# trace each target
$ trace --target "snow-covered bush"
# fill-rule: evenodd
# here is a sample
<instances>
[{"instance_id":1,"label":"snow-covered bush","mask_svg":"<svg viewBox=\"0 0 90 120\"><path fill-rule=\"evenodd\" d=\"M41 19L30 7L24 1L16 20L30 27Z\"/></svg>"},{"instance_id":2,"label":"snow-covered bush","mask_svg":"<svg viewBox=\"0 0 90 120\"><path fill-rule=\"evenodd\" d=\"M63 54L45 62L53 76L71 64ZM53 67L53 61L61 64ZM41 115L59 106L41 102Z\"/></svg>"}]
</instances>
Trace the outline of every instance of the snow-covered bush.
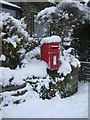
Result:
<instances>
[{"instance_id":1,"label":"snow-covered bush","mask_svg":"<svg viewBox=\"0 0 90 120\"><path fill-rule=\"evenodd\" d=\"M0 28L1 32L0 37L2 41L2 55L0 56L4 55L5 57L4 61L2 63L3 66L7 66L11 68L15 68L16 66L20 64L22 58L21 57L28 51L30 51L27 49L30 49L29 46L30 48L29 44L31 44L32 40L33 40L25 29L26 29L26 25L24 21L24 18L23 18L20 20L16 19L11 16L10 15L9 13L5 13L1 12L0 15Z\"/></svg>"},{"instance_id":2,"label":"snow-covered bush","mask_svg":"<svg viewBox=\"0 0 90 120\"><path fill-rule=\"evenodd\" d=\"M84 6L81 2L80 4L80 1L77 1L73 0L75 1L70 1L62 0L60 3L55 6L50 7L46 8L38 13L37 18L38 21L39 19L39 22L46 22L53 23L55 22L60 24L60 26L63 22L64 23L64 27L68 22L68 26L67 27L71 25L75 25L75 23L80 22L84 22L84 21L89 19L90 17L90 8L85 4Z\"/></svg>"},{"instance_id":3,"label":"snow-covered bush","mask_svg":"<svg viewBox=\"0 0 90 120\"><path fill-rule=\"evenodd\" d=\"M71 45L72 40L75 39L74 43L76 40L77 42L80 41L79 44L81 44L82 43L82 38L80 38L81 40L77 40L74 38L78 36L75 36L77 35L73 36L73 32L77 32L72 30L75 30L77 26L79 30L80 26L79 26L81 23L83 27L83 24L87 24L87 22L90 23L90 7L87 6L87 3L83 4L81 3L83 2L72 0L74 1L70 0L63 0L58 4L55 5L57 6L48 7L38 13L37 18L37 19L39 22L40 23L44 23L44 24L46 23L50 29L51 34L61 35L59 36L61 36L63 45L67 47ZM51 25L48 25L49 24ZM89 24L88 25L89 27ZM85 40L85 37L84 38Z\"/></svg>"}]
</instances>

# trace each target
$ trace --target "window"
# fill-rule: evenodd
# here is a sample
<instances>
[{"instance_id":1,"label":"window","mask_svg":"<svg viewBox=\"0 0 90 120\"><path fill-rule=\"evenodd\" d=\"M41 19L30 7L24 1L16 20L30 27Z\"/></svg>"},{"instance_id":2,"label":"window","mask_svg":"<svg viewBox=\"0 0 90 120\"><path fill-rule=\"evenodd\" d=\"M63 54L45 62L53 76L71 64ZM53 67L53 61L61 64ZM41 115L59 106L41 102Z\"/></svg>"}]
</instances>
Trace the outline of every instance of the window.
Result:
<instances>
[{"instance_id":1,"label":"window","mask_svg":"<svg viewBox=\"0 0 90 120\"><path fill-rule=\"evenodd\" d=\"M45 33L45 29L43 24L39 24L36 20L36 15L34 15L34 34L38 37L43 37L44 33Z\"/></svg>"},{"instance_id":2,"label":"window","mask_svg":"<svg viewBox=\"0 0 90 120\"><path fill-rule=\"evenodd\" d=\"M14 10L9 9L5 8L2 8L2 11L8 13L10 13L11 16L16 17L16 11Z\"/></svg>"}]
</instances>

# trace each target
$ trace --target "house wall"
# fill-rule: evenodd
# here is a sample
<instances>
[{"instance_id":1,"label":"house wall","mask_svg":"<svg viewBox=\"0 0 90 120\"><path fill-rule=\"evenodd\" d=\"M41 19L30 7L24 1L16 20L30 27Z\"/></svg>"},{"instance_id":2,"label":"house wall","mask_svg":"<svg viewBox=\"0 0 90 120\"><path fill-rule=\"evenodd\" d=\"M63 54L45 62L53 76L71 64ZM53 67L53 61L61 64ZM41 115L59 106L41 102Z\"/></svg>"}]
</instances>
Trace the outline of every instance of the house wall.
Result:
<instances>
[{"instance_id":1,"label":"house wall","mask_svg":"<svg viewBox=\"0 0 90 120\"><path fill-rule=\"evenodd\" d=\"M32 36L32 35L34 31L34 14L37 14L38 10L35 6L28 2L23 2L25 3L17 3L21 6L22 10L22 17L25 17L25 21L27 24L27 29L31 36Z\"/></svg>"}]
</instances>

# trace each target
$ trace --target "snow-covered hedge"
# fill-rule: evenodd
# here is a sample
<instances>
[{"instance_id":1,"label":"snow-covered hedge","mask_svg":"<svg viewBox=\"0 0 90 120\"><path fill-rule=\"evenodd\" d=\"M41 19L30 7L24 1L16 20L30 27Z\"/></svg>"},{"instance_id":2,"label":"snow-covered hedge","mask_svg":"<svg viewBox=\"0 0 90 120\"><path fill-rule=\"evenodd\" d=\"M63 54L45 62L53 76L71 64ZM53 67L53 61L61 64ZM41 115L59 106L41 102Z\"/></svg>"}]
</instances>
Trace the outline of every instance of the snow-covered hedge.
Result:
<instances>
[{"instance_id":1,"label":"snow-covered hedge","mask_svg":"<svg viewBox=\"0 0 90 120\"><path fill-rule=\"evenodd\" d=\"M1 32L0 37L2 41L2 54L0 58L1 58L0 61L3 61L3 66L7 66L11 68L15 68L19 63L20 65L20 59L21 61L20 57L23 57L20 55L24 55L27 51L30 43L32 42L33 38L32 39L26 30L26 25L24 21L24 18L23 18L20 20L16 19L11 16L10 15L9 13L5 13L1 12L0 15L0 28ZM23 49L23 53L19 52ZM2 58L3 55L4 61Z\"/></svg>"},{"instance_id":2,"label":"snow-covered hedge","mask_svg":"<svg viewBox=\"0 0 90 120\"><path fill-rule=\"evenodd\" d=\"M79 17L79 19L75 21L81 20L79 21L84 20L88 20L90 17L90 8L86 5L88 4L84 4L84 6L81 2L80 4L80 1L77 1L73 0L75 1L70 0L72 1L68 0L69 1L65 0L61 0L63 1L59 1L61 2L55 6L49 7L46 8L38 13L37 18L39 21L43 22L48 21L46 22L50 22L52 23L54 19L60 18L58 19L60 20L62 19L63 20L65 19L70 21L75 16ZM76 13L77 11L77 15Z\"/></svg>"}]
</instances>

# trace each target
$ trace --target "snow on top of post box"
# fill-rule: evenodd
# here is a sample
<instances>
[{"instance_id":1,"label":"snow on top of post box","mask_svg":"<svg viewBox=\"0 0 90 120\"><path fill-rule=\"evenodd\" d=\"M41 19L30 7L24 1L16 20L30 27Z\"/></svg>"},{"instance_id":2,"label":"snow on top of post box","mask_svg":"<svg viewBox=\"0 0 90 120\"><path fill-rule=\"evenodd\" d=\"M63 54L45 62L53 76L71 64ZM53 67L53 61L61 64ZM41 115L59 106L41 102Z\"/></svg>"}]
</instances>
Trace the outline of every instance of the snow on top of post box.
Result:
<instances>
[{"instance_id":1,"label":"snow on top of post box","mask_svg":"<svg viewBox=\"0 0 90 120\"><path fill-rule=\"evenodd\" d=\"M50 37L46 37L41 40L41 45L45 43L52 43L55 42L53 43L57 42L61 42L61 38L59 36L55 35L54 35Z\"/></svg>"}]
</instances>

